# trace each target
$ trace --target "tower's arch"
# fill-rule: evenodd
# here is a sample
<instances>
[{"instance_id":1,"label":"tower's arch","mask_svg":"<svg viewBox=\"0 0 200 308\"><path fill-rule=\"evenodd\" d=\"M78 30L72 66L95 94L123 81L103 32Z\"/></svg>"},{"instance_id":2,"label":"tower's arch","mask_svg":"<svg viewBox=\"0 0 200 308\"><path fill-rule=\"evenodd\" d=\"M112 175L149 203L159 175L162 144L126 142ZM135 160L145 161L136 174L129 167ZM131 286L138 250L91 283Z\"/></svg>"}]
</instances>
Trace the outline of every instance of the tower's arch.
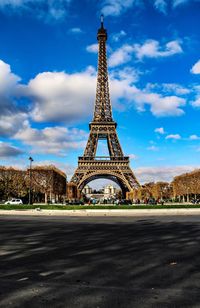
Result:
<instances>
[{"instance_id":1,"label":"tower's arch","mask_svg":"<svg viewBox=\"0 0 200 308\"><path fill-rule=\"evenodd\" d=\"M128 187L127 188L127 184L125 180L122 176L117 173L108 171L107 172L103 171L105 172L92 172L92 173L85 176L84 177L80 182L78 186L78 188L80 191L89 183L94 180L99 179L106 179L110 180L114 182L119 186L122 191L123 196L125 197L126 193L131 189Z\"/></svg>"}]
</instances>

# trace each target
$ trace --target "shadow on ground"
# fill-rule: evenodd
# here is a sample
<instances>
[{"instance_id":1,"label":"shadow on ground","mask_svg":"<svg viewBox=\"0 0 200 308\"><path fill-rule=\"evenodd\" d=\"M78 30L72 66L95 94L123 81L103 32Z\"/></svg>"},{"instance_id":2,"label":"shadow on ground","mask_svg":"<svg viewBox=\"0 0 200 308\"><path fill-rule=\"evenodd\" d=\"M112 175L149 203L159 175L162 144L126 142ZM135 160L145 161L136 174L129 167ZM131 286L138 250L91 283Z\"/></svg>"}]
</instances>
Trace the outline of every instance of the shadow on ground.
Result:
<instances>
[{"instance_id":1,"label":"shadow on ground","mask_svg":"<svg viewBox=\"0 0 200 308\"><path fill-rule=\"evenodd\" d=\"M148 218L144 219L134 218L130 221L117 222L112 220L101 222L104 218L99 218L98 222L91 218L82 219L72 218L24 217L0 217L0 268L0 307L68 307L72 308L93 307L99 308L116 307L200 307L200 294L199 290L200 278L200 226L199 222L173 221L165 221Z\"/></svg>"}]
</instances>

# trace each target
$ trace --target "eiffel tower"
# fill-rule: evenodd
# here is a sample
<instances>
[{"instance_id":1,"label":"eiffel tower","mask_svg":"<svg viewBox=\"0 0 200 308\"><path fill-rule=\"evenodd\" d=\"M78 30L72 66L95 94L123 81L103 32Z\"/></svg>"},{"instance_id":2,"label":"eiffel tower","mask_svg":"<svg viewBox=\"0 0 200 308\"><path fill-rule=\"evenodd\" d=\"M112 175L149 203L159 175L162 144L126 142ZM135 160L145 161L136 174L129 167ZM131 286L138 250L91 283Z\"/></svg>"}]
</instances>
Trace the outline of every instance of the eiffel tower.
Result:
<instances>
[{"instance_id":1,"label":"eiffel tower","mask_svg":"<svg viewBox=\"0 0 200 308\"><path fill-rule=\"evenodd\" d=\"M78 166L70 182L71 184L75 184L80 192L86 184L95 179L104 178L109 179L117 183L120 187L124 198L127 192L140 186L129 165L129 156L124 156L116 131L117 124L113 119L110 99L108 78L106 50L107 33L103 23L103 16L101 16L101 26L97 33L97 37L99 49L98 62L98 69L95 108L93 120L89 125L90 132L86 147L83 156L78 158ZM99 140L107 140L107 144L109 153L109 156L96 156L97 146Z\"/></svg>"}]
</instances>

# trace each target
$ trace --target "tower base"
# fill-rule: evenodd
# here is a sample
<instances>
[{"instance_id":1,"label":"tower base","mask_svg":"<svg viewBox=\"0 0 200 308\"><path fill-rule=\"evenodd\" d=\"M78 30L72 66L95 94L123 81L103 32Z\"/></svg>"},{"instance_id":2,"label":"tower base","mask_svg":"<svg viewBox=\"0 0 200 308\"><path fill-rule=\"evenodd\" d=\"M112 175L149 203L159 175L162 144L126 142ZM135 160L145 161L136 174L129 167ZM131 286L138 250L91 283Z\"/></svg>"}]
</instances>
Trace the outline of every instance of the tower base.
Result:
<instances>
[{"instance_id":1,"label":"tower base","mask_svg":"<svg viewBox=\"0 0 200 308\"><path fill-rule=\"evenodd\" d=\"M79 157L78 162L78 167L75 172L70 182L72 185L76 185L78 190L81 192L85 185L87 185L90 181L101 178L109 179L117 183L120 187L122 191L123 198L126 198L126 192L129 192L134 189L139 187L139 184L131 169L129 165L129 157L99 157L93 158L82 156L84 157Z\"/></svg>"}]
</instances>

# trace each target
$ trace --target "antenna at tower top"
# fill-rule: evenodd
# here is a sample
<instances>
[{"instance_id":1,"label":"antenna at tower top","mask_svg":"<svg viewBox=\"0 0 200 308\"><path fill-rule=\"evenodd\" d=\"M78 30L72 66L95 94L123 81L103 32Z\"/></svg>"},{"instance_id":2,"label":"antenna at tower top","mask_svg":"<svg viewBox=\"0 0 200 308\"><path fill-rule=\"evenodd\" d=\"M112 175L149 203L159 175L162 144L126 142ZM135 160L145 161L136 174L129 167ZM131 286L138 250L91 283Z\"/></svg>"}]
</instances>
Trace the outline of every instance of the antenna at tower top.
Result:
<instances>
[{"instance_id":1,"label":"antenna at tower top","mask_svg":"<svg viewBox=\"0 0 200 308\"><path fill-rule=\"evenodd\" d=\"M107 33L105 28L104 27L104 16L102 13L100 17L101 25L99 29L98 28L97 38L98 40L101 39L106 41L107 39Z\"/></svg>"},{"instance_id":2,"label":"antenna at tower top","mask_svg":"<svg viewBox=\"0 0 200 308\"><path fill-rule=\"evenodd\" d=\"M101 28L103 28L104 19L104 15L102 13L100 18L101 22Z\"/></svg>"}]
</instances>

